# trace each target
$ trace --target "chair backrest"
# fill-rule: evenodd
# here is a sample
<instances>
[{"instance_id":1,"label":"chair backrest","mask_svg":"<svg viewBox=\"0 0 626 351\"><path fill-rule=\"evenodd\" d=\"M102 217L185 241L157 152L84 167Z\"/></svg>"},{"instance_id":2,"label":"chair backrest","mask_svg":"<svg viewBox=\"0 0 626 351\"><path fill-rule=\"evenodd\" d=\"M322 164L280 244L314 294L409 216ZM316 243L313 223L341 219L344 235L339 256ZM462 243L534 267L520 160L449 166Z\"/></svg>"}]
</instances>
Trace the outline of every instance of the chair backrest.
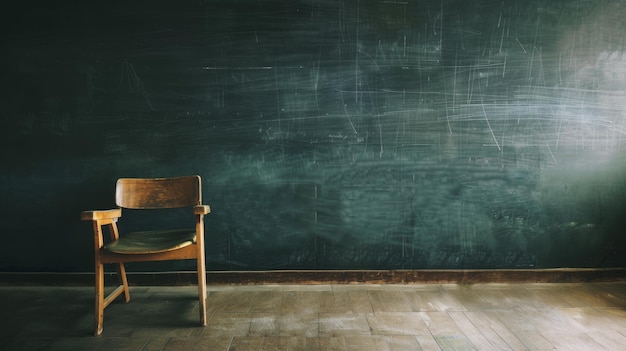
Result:
<instances>
[{"instance_id":1,"label":"chair backrest","mask_svg":"<svg viewBox=\"0 0 626 351\"><path fill-rule=\"evenodd\" d=\"M199 176L184 176L186 177L166 178L119 178L116 185L116 205L123 208L134 209L145 209L176 208L200 205L202 201L201 188L201 181Z\"/></svg>"}]
</instances>

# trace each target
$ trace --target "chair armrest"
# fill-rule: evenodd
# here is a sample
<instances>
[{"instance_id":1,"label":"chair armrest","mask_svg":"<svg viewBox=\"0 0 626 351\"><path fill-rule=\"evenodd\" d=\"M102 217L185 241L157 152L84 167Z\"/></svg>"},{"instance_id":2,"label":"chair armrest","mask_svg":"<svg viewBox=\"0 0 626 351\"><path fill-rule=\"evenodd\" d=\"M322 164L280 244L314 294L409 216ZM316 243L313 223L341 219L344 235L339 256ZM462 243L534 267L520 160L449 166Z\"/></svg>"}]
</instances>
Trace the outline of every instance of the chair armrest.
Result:
<instances>
[{"instance_id":1,"label":"chair armrest","mask_svg":"<svg viewBox=\"0 0 626 351\"><path fill-rule=\"evenodd\" d=\"M196 215L205 215L211 212L210 207L207 205L197 205L193 207L193 213Z\"/></svg>"},{"instance_id":2,"label":"chair armrest","mask_svg":"<svg viewBox=\"0 0 626 351\"><path fill-rule=\"evenodd\" d=\"M102 210L83 211L81 214L81 220L96 220L109 219L113 219L121 217L121 210L119 207L118 209Z\"/></svg>"}]
</instances>

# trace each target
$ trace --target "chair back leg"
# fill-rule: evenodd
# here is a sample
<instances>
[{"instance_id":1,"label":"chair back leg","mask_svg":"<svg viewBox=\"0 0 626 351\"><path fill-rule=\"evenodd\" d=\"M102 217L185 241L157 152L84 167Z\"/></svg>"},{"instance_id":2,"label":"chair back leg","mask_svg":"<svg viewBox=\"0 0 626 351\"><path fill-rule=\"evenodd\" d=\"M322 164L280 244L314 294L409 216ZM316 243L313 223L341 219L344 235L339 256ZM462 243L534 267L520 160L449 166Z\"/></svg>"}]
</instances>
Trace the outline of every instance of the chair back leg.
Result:
<instances>
[{"instance_id":1,"label":"chair back leg","mask_svg":"<svg viewBox=\"0 0 626 351\"><path fill-rule=\"evenodd\" d=\"M119 282L123 288L124 293L125 301L127 304L130 300L129 289L124 263L119 263L117 269Z\"/></svg>"}]
</instances>

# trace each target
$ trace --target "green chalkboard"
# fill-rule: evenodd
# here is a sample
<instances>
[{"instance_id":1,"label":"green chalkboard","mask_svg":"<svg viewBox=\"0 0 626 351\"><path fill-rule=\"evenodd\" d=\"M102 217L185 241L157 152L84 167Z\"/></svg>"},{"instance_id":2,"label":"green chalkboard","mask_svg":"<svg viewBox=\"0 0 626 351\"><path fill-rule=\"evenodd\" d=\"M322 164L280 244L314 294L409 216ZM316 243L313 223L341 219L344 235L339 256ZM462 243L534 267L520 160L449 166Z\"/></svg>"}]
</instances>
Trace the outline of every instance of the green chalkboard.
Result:
<instances>
[{"instance_id":1,"label":"green chalkboard","mask_svg":"<svg viewBox=\"0 0 626 351\"><path fill-rule=\"evenodd\" d=\"M207 267L216 270L315 269L420 269L594 267L623 266L626 184L624 138L626 122L626 8L622 1L401 0L201 1L105 1L25 2L6 10L1 39L2 97L0 127L2 233L11 243L0 248L0 271L88 271L92 270L92 227L78 219L81 210L113 207L113 189L116 178L200 174L203 178L204 200L214 211L207 219ZM120 222L121 229L135 229L153 222L130 212ZM167 225L178 225L182 215L161 216Z\"/></svg>"}]
</instances>

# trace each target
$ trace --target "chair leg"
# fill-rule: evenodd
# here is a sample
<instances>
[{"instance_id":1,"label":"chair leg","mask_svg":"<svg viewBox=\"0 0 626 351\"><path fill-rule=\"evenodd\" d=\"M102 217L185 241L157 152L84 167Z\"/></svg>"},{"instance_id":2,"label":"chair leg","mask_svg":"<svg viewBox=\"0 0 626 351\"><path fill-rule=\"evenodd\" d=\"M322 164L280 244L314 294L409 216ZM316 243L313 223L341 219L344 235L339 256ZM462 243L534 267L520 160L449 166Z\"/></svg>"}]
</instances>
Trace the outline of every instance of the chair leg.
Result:
<instances>
[{"instance_id":1,"label":"chair leg","mask_svg":"<svg viewBox=\"0 0 626 351\"><path fill-rule=\"evenodd\" d=\"M120 283L123 287L125 301L127 304L130 300L129 288L124 264L120 262L117 268L118 276Z\"/></svg>"},{"instance_id":2,"label":"chair leg","mask_svg":"<svg viewBox=\"0 0 626 351\"><path fill-rule=\"evenodd\" d=\"M103 330L103 325L104 301L104 268L102 263L96 263L95 276L95 310L94 331L94 335L97 336L101 335Z\"/></svg>"},{"instance_id":3,"label":"chair leg","mask_svg":"<svg viewBox=\"0 0 626 351\"><path fill-rule=\"evenodd\" d=\"M198 283L199 305L199 310L201 325L206 327L207 323L207 309L206 302L207 298L206 279L206 271L203 258L199 258L198 261L197 273L198 275Z\"/></svg>"}]
</instances>

